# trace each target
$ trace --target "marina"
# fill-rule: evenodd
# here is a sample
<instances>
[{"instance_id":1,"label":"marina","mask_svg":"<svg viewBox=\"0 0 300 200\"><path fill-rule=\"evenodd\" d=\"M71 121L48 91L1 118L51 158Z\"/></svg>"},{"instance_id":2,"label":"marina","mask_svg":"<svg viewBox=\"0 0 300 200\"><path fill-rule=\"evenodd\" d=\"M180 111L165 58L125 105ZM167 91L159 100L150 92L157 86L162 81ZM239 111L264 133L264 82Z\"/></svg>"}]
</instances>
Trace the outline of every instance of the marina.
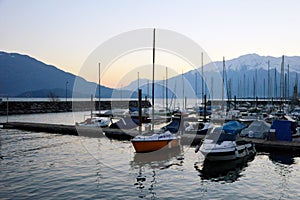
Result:
<instances>
[{"instance_id":1,"label":"marina","mask_svg":"<svg viewBox=\"0 0 300 200\"><path fill-rule=\"evenodd\" d=\"M184 200L188 199L215 200L244 200L253 199L300 200L300 30L295 22L299 15L300 1L276 1L268 2L255 0L247 2L237 1L127 1L56 1L44 0L44 2L0 0L1 17L0 48L0 200L31 199L125 199L161 199Z\"/></svg>"},{"instance_id":2,"label":"marina","mask_svg":"<svg viewBox=\"0 0 300 200\"><path fill-rule=\"evenodd\" d=\"M24 122L10 122L6 123L1 123L4 129L15 129L27 131L39 132L52 133L66 135L84 136L91 137L103 137L103 131L105 134L106 130L109 133L113 132L113 134L110 138L118 140L130 140L135 136L139 134L138 130L134 131L128 131L128 135L124 135L124 130L112 130L108 128L86 127L77 127L77 129L75 125L49 124L44 123ZM253 142L256 146L258 150L270 151L275 150L292 151L290 152L296 151L296 152L300 151L300 140L290 142L284 141L271 141L266 139L262 139L252 138L243 137L244 140ZM188 133L181 135L181 142L184 144L192 144L192 146L200 143L205 137L205 135L189 134Z\"/></svg>"},{"instance_id":3,"label":"marina","mask_svg":"<svg viewBox=\"0 0 300 200\"><path fill-rule=\"evenodd\" d=\"M104 136L96 138L90 137L67 135L39 132L25 131L14 129L0 129L1 153L0 158L1 197L20 198L29 198L33 196L37 198L71 198L75 196L82 198L90 198L99 199L109 197L119 199L138 199L142 198L163 199L171 196L175 199L193 199L197 198L206 199L227 199L246 198L269 199L298 199L300 160L299 154L288 151L283 152L274 150L270 152L258 151L255 157L245 160L227 161L217 165L206 161L202 155L194 152L194 148L187 145L181 145L177 148L170 151L156 151L151 153L139 154L135 153L130 141L111 140ZM49 114L47 120L53 122L64 114L60 113L53 118ZM268 190L263 189L268 185Z\"/></svg>"}]
</instances>

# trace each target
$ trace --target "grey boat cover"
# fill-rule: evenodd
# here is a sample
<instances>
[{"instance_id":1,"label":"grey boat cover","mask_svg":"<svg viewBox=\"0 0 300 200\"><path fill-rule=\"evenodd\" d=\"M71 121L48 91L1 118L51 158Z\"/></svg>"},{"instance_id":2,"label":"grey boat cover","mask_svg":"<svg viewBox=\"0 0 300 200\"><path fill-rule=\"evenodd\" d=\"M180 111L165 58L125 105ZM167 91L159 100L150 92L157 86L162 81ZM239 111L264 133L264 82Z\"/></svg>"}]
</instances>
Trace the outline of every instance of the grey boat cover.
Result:
<instances>
[{"instance_id":1,"label":"grey boat cover","mask_svg":"<svg viewBox=\"0 0 300 200\"><path fill-rule=\"evenodd\" d=\"M272 125L262 120L256 120L250 124L248 128L242 130L240 134L240 136L245 137L250 137L264 139L268 133L270 129L271 126Z\"/></svg>"}]
</instances>

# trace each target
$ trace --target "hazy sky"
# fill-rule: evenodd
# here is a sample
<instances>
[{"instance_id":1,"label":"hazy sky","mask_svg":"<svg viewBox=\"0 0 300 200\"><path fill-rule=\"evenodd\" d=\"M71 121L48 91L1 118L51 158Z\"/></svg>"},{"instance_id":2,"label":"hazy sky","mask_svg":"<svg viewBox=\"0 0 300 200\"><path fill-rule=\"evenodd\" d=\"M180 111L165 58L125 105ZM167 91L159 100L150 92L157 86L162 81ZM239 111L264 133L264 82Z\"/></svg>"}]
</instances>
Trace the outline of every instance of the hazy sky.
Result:
<instances>
[{"instance_id":1,"label":"hazy sky","mask_svg":"<svg viewBox=\"0 0 300 200\"><path fill-rule=\"evenodd\" d=\"M296 0L268 1L254 0L248 1L242 0L204 0L122 0L41 0L0 0L0 50L10 52L16 52L32 56L48 64L52 64L63 70L77 74L87 58L99 45L113 37L127 31L144 28L155 28L172 30L188 37L204 48L208 55L213 61L221 60L224 55L228 60L244 54L253 53L275 56L287 55L291 56L300 54L300 28L299 24L300 14L300 1ZM112 85L113 80L106 80L105 85ZM94 77L84 77L95 82Z\"/></svg>"}]
</instances>

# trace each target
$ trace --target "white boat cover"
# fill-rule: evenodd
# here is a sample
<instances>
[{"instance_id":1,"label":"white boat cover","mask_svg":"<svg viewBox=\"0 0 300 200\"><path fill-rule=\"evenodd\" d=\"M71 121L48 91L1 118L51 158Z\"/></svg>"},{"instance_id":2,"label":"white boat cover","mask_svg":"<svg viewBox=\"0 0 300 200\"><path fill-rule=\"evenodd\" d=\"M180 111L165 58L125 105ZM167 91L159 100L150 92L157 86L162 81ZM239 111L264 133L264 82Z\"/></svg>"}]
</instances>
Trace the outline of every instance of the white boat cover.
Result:
<instances>
[{"instance_id":1,"label":"white boat cover","mask_svg":"<svg viewBox=\"0 0 300 200\"><path fill-rule=\"evenodd\" d=\"M240 134L240 136L244 137L248 137L264 139L269 131L270 130L271 124L268 123L262 120L256 120L250 124L248 128L242 130Z\"/></svg>"}]
</instances>

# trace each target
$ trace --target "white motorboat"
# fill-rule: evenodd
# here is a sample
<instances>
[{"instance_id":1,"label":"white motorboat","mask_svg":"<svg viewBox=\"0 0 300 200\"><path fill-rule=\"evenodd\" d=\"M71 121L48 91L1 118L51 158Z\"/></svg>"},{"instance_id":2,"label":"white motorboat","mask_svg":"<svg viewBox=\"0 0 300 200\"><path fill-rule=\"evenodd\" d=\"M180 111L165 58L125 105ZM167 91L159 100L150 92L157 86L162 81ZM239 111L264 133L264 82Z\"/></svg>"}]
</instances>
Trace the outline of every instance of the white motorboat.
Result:
<instances>
[{"instance_id":1,"label":"white motorboat","mask_svg":"<svg viewBox=\"0 0 300 200\"><path fill-rule=\"evenodd\" d=\"M233 160L245 157L245 156L254 155L256 152L255 146L252 142L248 142L243 140L236 140L236 135L234 134L225 133L222 129L213 132L204 140L201 146L196 148L196 152L199 150L204 155L207 160L214 161L218 161Z\"/></svg>"}]
</instances>

